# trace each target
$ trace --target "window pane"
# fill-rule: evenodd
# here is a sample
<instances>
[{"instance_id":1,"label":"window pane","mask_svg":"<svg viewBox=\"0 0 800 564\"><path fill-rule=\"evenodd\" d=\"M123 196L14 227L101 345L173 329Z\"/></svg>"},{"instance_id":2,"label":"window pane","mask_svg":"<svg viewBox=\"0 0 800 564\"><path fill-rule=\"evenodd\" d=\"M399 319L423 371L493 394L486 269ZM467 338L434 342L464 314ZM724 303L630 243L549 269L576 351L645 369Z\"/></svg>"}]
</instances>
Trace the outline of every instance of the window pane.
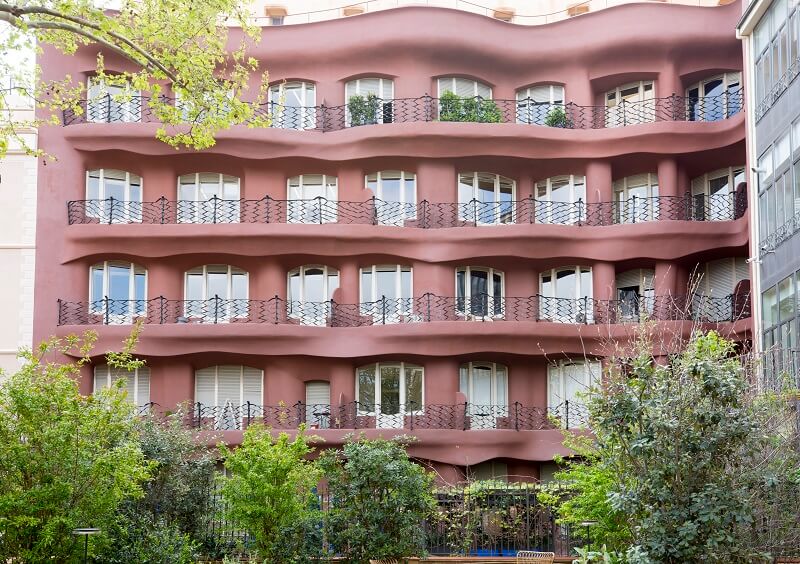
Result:
<instances>
[{"instance_id":1,"label":"window pane","mask_svg":"<svg viewBox=\"0 0 800 564\"><path fill-rule=\"evenodd\" d=\"M764 327L767 328L776 324L778 319L777 304L777 288L773 287L763 293L763 310L762 314Z\"/></svg>"},{"instance_id":2,"label":"window pane","mask_svg":"<svg viewBox=\"0 0 800 564\"><path fill-rule=\"evenodd\" d=\"M561 298L573 298L576 296L577 286L576 276L574 270L561 270L556 273L556 297Z\"/></svg>"},{"instance_id":3,"label":"window pane","mask_svg":"<svg viewBox=\"0 0 800 564\"><path fill-rule=\"evenodd\" d=\"M88 173L87 186L87 193L86 198L89 200L95 200L100 199L100 171L92 171Z\"/></svg>"},{"instance_id":4,"label":"window pane","mask_svg":"<svg viewBox=\"0 0 800 564\"><path fill-rule=\"evenodd\" d=\"M304 302L322 302L327 300L327 297L324 293L324 282L323 271L320 269L306 269L304 278L305 285Z\"/></svg>"},{"instance_id":5,"label":"window pane","mask_svg":"<svg viewBox=\"0 0 800 564\"><path fill-rule=\"evenodd\" d=\"M779 296L779 320L783 322L793 318L795 309L794 304L794 293L792 287L792 278L788 277L780 282L778 286Z\"/></svg>"},{"instance_id":6,"label":"window pane","mask_svg":"<svg viewBox=\"0 0 800 564\"><path fill-rule=\"evenodd\" d=\"M360 409L368 411L372 411L375 400L375 365L369 366L358 369L358 400L360 404Z\"/></svg>"},{"instance_id":7,"label":"window pane","mask_svg":"<svg viewBox=\"0 0 800 564\"><path fill-rule=\"evenodd\" d=\"M405 369L406 387L406 405L408 403L409 409L418 410L422 405L423 368L419 367L411 366L406 365Z\"/></svg>"},{"instance_id":8,"label":"window pane","mask_svg":"<svg viewBox=\"0 0 800 564\"><path fill-rule=\"evenodd\" d=\"M396 285L397 279L397 274L395 269L388 270L387 268L379 267L376 272L376 299L379 299L384 296L388 299L394 299L398 297Z\"/></svg>"},{"instance_id":9,"label":"window pane","mask_svg":"<svg viewBox=\"0 0 800 564\"><path fill-rule=\"evenodd\" d=\"M228 277L227 272L223 273L219 272L208 272L207 277L207 293L206 298L212 298L216 296L222 299L228 299Z\"/></svg>"},{"instance_id":10,"label":"window pane","mask_svg":"<svg viewBox=\"0 0 800 564\"><path fill-rule=\"evenodd\" d=\"M232 274L231 279L232 292L231 297L233 299L247 299L248 291L247 275L243 274Z\"/></svg>"},{"instance_id":11,"label":"window pane","mask_svg":"<svg viewBox=\"0 0 800 564\"><path fill-rule=\"evenodd\" d=\"M202 292L203 282L202 274L196 273L187 274L186 281L186 299L191 300L198 300L205 299Z\"/></svg>"},{"instance_id":12,"label":"window pane","mask_svg":"<svg viewBox=\"0 0 800 564\"><path fill-rule=\"evenodd\" d=\"M103 286L104 271L103 266L92 268L91 281L92 292L91 299L93 301L98 301L104 299L104 284Z\"/></svg>"},{"instance_id":13,"label":"window pane","mask_svg":"<svg viewBox=\"0 0 800 564\"><path fill-rule=\"evenodd\" d=\"M130 268L116 265L109 265L108 284L108 298L116 300L127 300L131 297L129 295L130 275L131 275Z\"/></svg>"},{"instance_id":14,"label":"window pane","mask_svg":"<svg viewBox=\"0 0 800 564\"><path fill-rule=\"evenodd\" d=\"M372 269L362 269L361 274L361 303L369 302L374 300L372 292Z\"/></svg>"}]
</instances>

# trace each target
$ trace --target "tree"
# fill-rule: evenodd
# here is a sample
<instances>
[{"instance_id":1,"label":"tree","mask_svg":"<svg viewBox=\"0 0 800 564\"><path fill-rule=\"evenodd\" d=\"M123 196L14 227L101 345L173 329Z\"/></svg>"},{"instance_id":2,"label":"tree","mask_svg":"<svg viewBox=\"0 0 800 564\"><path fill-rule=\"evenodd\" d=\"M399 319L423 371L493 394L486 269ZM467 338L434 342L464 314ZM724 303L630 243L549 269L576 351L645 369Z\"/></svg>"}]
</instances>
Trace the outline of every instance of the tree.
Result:
<instances>
[{"instance_id":1,"label":"tree","mask_svg":"<svg viewBox=\"0 0 800 564\"><path fill-rule=\"evenodd\" d=\"M23 126L37 126L43 123L59 123L55 111L66 110L81 115L85 110L80 100L86 96L86 85L76 84L69 75L62 80L38 83L38 71L31 76L17 66L18 59L9 55L34 41L51 46L67 54L73 54L81 47L92 45L132 62L136 69L117 73L107 73L102 55L97 58L97 79L107 86L125 86L148 94L143 103L162 124L156 137L174 146L201 149L213 146L215 134L235 124L245 123L255 127L269 125L268 115L257 111L265 96L267 81L263 72L248 101L246 95L251 77L259 71L259 63L247 53L249 44L260 39L260 29L250 23L248 3L243 0L120 0L117 11L103 10L95 0L8 0L0 3L0 22L5 22L7 33L0 34L0 75L12 77L10 84L0 85L0 158L4 155L10 141L15 140L35 153L16 132ZM50 120L19 123L8 110L10 96L17 91L33 96L41 106L54 112ZM229 49L228 23L240 25L243 31L241 42ZM165 85L180 99L180 104L165 96Z\"/></svg>"},{"instance_id":2,"label":"tree","mask_svg":"<svg viewBox=\"0 0 800 564\"><path fill-rule=\"evenodd\" d=\"M609 369L602 385L589 396L590 421L596 438L597 457L584 462L611 482L596 489L606 489L610 516L624 516L632 536L625 560L632 563L754 562L768 559L766 551L798 544L796 505L798 499L798 454L785 431L789 417L785 402L751 393L731 343L711 332L693 337L684 350L665 365L656 363L645 346L624 370ZM573 482L586 500L594 485ZM577 477L577 466L566 470L567 477Z\"/></svg>"},{"instance_id":3,"label":"tree","mask_svg":"<svg viewBox=\"0 0 800 564\"><path fill-rule=\"evenodd\" d=\"M222 478L221 494L228 505L227 513L230 519L247 530L255 540L255 550L258 556L266 562L309 562L305 554L297 554L307 548L303 542L304 526L312 522L317 513L315 509L316 501L314 490L320 478L318 468L307 459L314 449L309 444L317 438L306 436L304 426L300 427L293 441L284 432L274 439L269 429L259 424L252 424L245 430L241 446L231 451L224 445L219 448L229 477ZM321 551L321 538L317 549ZM290 546L297 550L286 550Z\"/></svg>"},{"instance_id":4,"label":"tree","mask_svg":"<svg viewBox=\"0 0 800 564\"><path fill-rule=\"evenodd\" d=\"M406 449L407 438L388 440L368 440L364 438L347 442L341 450L328 450L321 455L318 461L327 479L331 504L325 518L325 532L334 552L343 556L346 561L360 564L374 560L398 558L423 555L425 543L424 520L434 512L433 476L409 459Z\"/></svg>"},{"instance_id":5,"label":"tree","mask_svg":"<svg viewBox=\"0 0 800 564\"><path fill-rule=\"evenodd\" d=\"M142 483L150 477L150 468L139 447L134 420L134 406L126 400L125 391L118 387L98 392L88 397L81 396L75 377L82 366L89 362L89 353L97 335L88 332L83 338L71 337L46 341L35 351L23 352L24 366L0 385L0 532L0 562L69 562L81 544L72 532L76 527L101 527L102 534L92 543L93 547L103 543L103 537L111 527L123 500L142 496ZM136 338L134 333L122 353L108 354L108 364L114 367L132 369L141 364L129 355ZM69 363L58 363L47 359L53 353L78 354L79 360Z\"/></svg>"}]
</instances>

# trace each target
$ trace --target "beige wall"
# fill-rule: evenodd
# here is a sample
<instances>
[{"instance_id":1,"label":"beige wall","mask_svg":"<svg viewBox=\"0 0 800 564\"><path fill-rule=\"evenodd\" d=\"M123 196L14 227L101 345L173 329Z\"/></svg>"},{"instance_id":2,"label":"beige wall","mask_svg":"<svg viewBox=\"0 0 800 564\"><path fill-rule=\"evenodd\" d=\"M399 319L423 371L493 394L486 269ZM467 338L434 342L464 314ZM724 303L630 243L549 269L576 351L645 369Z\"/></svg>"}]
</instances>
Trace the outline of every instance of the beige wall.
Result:
<instances>
[{"instance_id":1,"label":"beige wall","mask_svg":"<svg viewBox=\"0 0 800 564\"><path fill-rule=\"evenodd\" d=\"M15 370L20 366L15 354L20 347L30 347L32 342L34 253L35 235L37 159L26 155L13 143L4 160L0 158L0 210L2 210L0 226L0 369L6 372ZM17 101L14 121L32 120L32 112L23 101ZM33 130L23 130L23 134L29 144L35 145L36 135Z\"/></svg>"}]
</instances>

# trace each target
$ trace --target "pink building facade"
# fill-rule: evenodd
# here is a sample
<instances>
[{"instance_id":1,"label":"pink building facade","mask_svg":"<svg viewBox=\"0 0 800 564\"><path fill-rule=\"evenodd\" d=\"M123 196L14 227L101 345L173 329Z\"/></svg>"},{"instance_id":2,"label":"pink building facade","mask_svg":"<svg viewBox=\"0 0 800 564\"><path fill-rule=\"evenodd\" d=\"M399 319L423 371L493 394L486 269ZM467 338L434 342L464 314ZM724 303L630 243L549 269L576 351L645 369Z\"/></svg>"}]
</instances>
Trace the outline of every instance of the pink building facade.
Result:
<instances>
[{"instance_id":1,"label":"pink building facade","mask_svg":"<svg viewBox=\"0 0 800 564\"><path fill-rule=\"evenodd\" d=\"M357 430L371 436L415 435L411 452L451 482L469 474L545 478L555 454L564 454L559 426L577 427L585 421L579 393L600 377L600 362L614 342L629 341L645 319L653 319L660 334L685 336L699 322L746 344L750 340L749 286L741 48L732 32L742 8L738 3L712 8L635 3L539 27L518 26L463 12L431 8L404 8L314 24L266 28L254 54L270 72L272 128L234 127L219 134L216 147L200 153L178 152L155 140L144 92L125 102L99 97L88 101L85 115L63 115L64 126L42 128L39 144L59 160L39 167L34 338L97 330L97 363L82 374L81 388L86 394L120 376L102 365L102 352L118 347L137 318L145 322L137 352L148 366L127 376L131 400L158 410L188 404L193 422L236 442L249 421L262 418L275 428L291 430L304 421L332 447ZM46 77L91 81L95 52L88 48L71 58L46 50L41 62ZM107 55L106 67L122 69L125 64Z\"/></svg>"}]
</instances>

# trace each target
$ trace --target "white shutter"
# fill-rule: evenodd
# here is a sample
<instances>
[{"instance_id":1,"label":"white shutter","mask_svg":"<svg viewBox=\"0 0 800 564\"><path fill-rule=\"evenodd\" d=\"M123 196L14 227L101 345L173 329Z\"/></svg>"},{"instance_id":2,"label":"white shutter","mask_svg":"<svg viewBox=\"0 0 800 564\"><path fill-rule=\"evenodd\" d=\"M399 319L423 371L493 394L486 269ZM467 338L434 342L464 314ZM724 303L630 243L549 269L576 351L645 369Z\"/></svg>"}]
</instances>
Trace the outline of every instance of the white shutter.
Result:
<instances>
[{"instance_id":1,"label":"white shutter","mask_svg":"<svg viewBox=\"0 0 800 564\"><path fill-rule=\"evenodd\" d=\"M631 176L627 178L627 188L629 189L633 187L648 186L650 182L649 174L645 173Z\"/></svg>"},{"instance_id":2,"label":"white shutter","mask_svg":"<svg viewBox=\"0 0 800 564\"><path fill-rule=\"evenodd\" d=\"M95 366L94 373L94 391L96 392L108 387L109 387L108 376L108 365L101 365Z\"/></svg>"},{"instance_id":3,"label":"white shutter","mask_svg":"<svg viewBox=\"0 0 800 564\"><path fill-rule=\"evenodd\" d=\"M211 406L215 405L216 370L216 367L210 367L195 371L195 402Z\"/></svg>"},{"instance_id":4,"label":"white shutter","mask_svg":"<svg viewBox=\"0 0 800 564\"><path fill-rule=\"evenodd\" d=\"M360 80L360 85L359 87L360 95L365 97L369 94L373 94L380 97L380 79L374 78L366 78Z\"/></svg>"},{"instance_id":5,"label":"white shutter","mask_svg":"<svg viewBox=\"0 0 800 564\"><path fill-rule=\"evenodd\" d=\"M455 83L455 93L460 96L465 97L474 97L476 94L475 85L475 81L470 80L468 79L456 78Z\"/></svg>"},{"instance_id":6,"label":"white shutter","mask_svg":"<svg viewBox=\"0 0 800 564\"><path fill-rule=\"evenodd\" d=\"M487 85L481 83L477 83L477 95L487 99L490 99L492 95L491 88Z\"/></svg>"},{"instance_id":7,"label":"white shutter","mask_svg":"<svg viewBox=\"0 0 800 564\"><path fill-rule=\"evenodd\" d=\"M127 401L133 403L136 401L135 390L135 374L126 370L118 368L110 368L112 386L118 380L124 380L124 388L127 393L126 397Z\"/></svg>"},{"instance_id":8,"label":"white shutter","mask_svg":"<svg viewBox=\"0 0 800 564\"><path fill-rule=\"evenodd\" d=\"M137 390L136 405L143 406L150 402L150 368L145 366L138 369L136 377L137 379Z\"/></svg>"},{"instance_id":9,"label":"white shutter","mask_svg":"<svg viewBox=\"0 0 800 564\"><path fill-rule=\"evenodd\" d=\"M243 403L249 402L253 404L260 405L263 403L262 382L263 378L263 372L258 369L250 367L244 367L243 372Z\"/></svg>"},{"instance_id":10,"label":"white shutter","mask_svg":"<svg viewBox=\"0 0 800 564\"><path fill-rule=\"evenodd\" d=\"M346 102L349 101L350 97L351 97L357 94L357 82L355 81L351 81L346 84Z\"/></svg>"},{"instance_id":11,"label":"white shutter","mask_svg":"<svg viewBox=\"0 0 800 564\"><path fill-rule=\"evenodd\" d=\"M453 78L438 78L438 90L440 96L446 92L454 90L453 82Z\"/></svg>"},{"instance_id":12,"label":"white shutter","mask_svg":"<svg viewBox=\"0 0 800 564\"><path fill-rule=\"evenodd\" d=\"M734 264L732 259L722 259L707 263L707 294L716 297L724 297L732 294L734 289Z\"/></svg>"},{"instance_id":13,"label":"white shutter","mask_svg":"<svg viewBox=\"0 0 800 564\"><path fill-rule=\"evenodd\" d=\"M330 383L325 381L310 381L306 383L306 397L305 401L307 405L330 405Z\"/></svg>"},{"instance_id":14,"label":"white shutter","mask_svg":"<svg viewBox=\"0 0 800 564\"><path fill-rule=\"evenodd\" d=\"M558 366L548 366L548 407L555 408L563 402L562 385L562 375Z\"/></svg>"},{"instance_id":15,"label":"white shutter","mask_svg":"<svg viewBox=\"0 0 800 564\"><path fill-rule=\"evenodd\" d=\"M225 365L217 367L217 406L226 406L229 402L233 405L241 405L242 401L242 376L243 366L238 366Z\"/></svg>"},{"instance_id":16,"label":"white shutter","mask_svg":"<svg viewBox=\"0 0 800 564\"><path fill-rule=\"evenodd\" d=\"M698 195L705 194L705 175L700 177L696 178L691 181L691 191L692 195Z\"/></svg>"},{"instance_id":17,"label":"white shutter","mask_svg":"<svg viewBox=\"0 0 800 564\"><path fill-rule=\"evenodd\" d=\"M743 280L748 280L750 277L749 265L747 263L745 258L741 257L734 258L734 264L735 276L734 285Z\"/></svg>"},{"instance_id":18,"label":"white shutter","mask_svg":"<svg viewBox=\"0 0 800 564\"><path fill-rule=\"evenodd\" d=\"M383 99L391 99L394 97L393 84L393 80L383 79Z\"/></svg>"},{"instance_id":19,"label":"white shutter","mask_svg":"<svg viewBox=\"0 0 800 564\"><path fill-rule=\"evenodd\" d=\"M538 103L550 103L550 85L541 85L530 88L529 92L530 97L533 102Z\"/></svg>"},{"instance_id":20,"label":"white shutter","mask_svg":"<svg viewBox=\"0 0 800 564\"><path fill-rule=\"evenodd\" d=\"M616 286L619 290L619 288L630 287L634 286L639 287L641 282L640 277L641 271L638 269L633 269L625 272L617 276L616 282Z\"/></svg>"},{"instance_id":21,"label":"white shutter","mask_svg":"<svg viewBox=\"0 0 800 564\"><path fill-rule=\"evenodd\" d=\"M650 290L654 289L654 285L655 271L651 269L642 269L643 290Z\"/></svg>"}]
</instances>

